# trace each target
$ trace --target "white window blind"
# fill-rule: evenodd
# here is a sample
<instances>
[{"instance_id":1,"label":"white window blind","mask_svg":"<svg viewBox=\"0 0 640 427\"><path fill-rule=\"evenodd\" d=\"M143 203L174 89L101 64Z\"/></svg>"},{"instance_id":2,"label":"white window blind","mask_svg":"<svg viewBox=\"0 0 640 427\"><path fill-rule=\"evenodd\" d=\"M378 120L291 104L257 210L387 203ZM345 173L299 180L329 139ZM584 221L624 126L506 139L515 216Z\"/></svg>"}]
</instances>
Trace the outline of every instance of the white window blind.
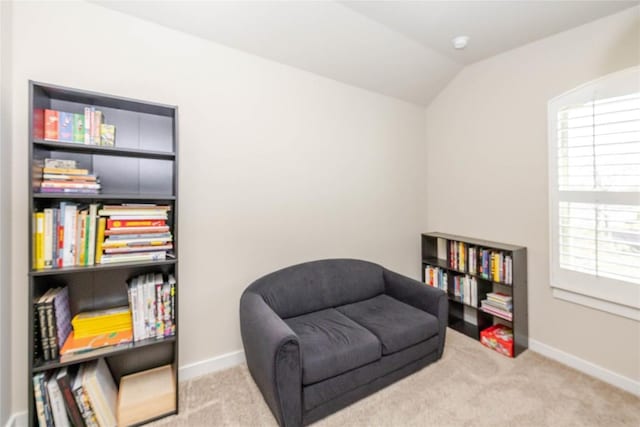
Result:
<instances>
[{"instance_id":1,"label":"white window blind","mask_svg":"<svg viewBox=\"0 0 640 427\"><path fill-rule=\"evenodd\" d=\"M554 99L549 103L551 270L551 283L553 287L599 300L624 306L620 314L639 319L640 297L640 69L635 67L595 81Z\"/></svg>"}]
</instances>

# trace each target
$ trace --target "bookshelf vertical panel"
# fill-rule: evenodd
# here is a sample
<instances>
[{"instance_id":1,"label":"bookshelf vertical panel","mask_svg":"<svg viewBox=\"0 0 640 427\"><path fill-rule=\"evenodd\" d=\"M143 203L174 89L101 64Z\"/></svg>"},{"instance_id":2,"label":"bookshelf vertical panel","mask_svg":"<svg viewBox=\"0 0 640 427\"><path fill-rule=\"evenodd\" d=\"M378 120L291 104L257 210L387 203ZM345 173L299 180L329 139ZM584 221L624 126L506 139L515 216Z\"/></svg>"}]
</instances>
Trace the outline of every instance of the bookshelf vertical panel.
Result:
<instances>
[{"instance_id":1,"label":"bookshelf vertical panel","mask_svg":"<svg viewBox=\"0 0 640 427\"><path fill-rule=\"evenodd\" d=\"M29 289L28 294L28 426L38 426L33 380L34 374L55 372L62 367L76 368L83 363L104 358L117 385L123 376L171 364L176 397L175 411L160 413L144 422L178 412L178 304L180 281L178 274L178 118L177 107L29 81L28 128L29 154L27 194L30 214L59 206L59 202L71 202L84 207L91 203L108 204L146 204L171 205L167 220L173 239L173 247L169 259L159 262L130 262L119 264L101 264L37 270L33 267L34 230L31 220L28 226ZM42 296L50 289L66 286L69 292L69 313L72 317L78 313L129 305L128 284L133 278L150 273L161 273L174 276L176 281L174 300L175 334L109 347L68 357L45 360L35 358L35 337L39 322L33 300ZM44 110L49 109L84 115L84 107L94 107L102 112L108 123L116 126L115 146L86 145L80 142L71 143L45 139L43 130ZM100 177L101 194L40 194L44 162L46 158L76 160L78 168L87 169Z\"/></svg>"},{"instance_id":2,"label":"bookshelf vertical panel","mask_svg":"<svg viewBox=\"0 0 640 427\"><path fill-rule=\"evenodd\" d=\"M514 290L513 294L514 300L514 328L515 354L518 355L528 348L528 301L527 258L527 251L525 247L514 252L513 270L514 284Z\"/></svg>"}]
</instances>

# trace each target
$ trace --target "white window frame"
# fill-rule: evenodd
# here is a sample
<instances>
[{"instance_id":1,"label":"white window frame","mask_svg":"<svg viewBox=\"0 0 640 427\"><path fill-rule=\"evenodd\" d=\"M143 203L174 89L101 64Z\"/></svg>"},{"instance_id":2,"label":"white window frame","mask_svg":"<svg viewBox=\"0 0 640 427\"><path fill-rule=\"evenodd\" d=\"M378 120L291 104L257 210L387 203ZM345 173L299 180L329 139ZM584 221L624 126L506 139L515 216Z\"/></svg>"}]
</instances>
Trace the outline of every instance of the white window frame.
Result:
<instances>
[{"instance_id":1,"label":"white window frame","mask_svg":"<svg viewBox=\"0 0 640 427\"><path fill-rule=\"evenodd\" d=\"M563 94L549 101L548 108L549 221L550 233L550 283L554 297L640 321L640 285L629 282L596 276L560 268L558 249L559 237L559 201L557 155L558 151L557 124L558 112L564 107L595 100L616 97L640 91L640 66L636 66L602 77ZM588 192L565 192L561 201L610 204L640 204L640 193Z\"/></svg>"}]
</instances>

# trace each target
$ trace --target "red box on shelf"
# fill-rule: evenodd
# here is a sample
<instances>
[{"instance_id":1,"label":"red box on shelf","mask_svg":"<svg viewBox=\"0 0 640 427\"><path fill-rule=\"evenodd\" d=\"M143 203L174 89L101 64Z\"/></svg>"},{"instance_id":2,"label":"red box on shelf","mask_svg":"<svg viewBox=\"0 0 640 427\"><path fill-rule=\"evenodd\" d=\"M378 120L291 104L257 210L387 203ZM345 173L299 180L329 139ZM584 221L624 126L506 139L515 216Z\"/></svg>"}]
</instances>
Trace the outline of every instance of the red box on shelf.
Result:
<instances>
[{"instance_id":1,"label":"red box on shelf","mask_svg":"<svg viewBox=\"0 0 640 427\"><path fill-rule=\"evenodd\" d=\"M510 357L514 357L513 334L512 329L500 324L496 324L480 332L481 340L480 340L482 344L500 353Z\"/></svg>"}]
</instances>

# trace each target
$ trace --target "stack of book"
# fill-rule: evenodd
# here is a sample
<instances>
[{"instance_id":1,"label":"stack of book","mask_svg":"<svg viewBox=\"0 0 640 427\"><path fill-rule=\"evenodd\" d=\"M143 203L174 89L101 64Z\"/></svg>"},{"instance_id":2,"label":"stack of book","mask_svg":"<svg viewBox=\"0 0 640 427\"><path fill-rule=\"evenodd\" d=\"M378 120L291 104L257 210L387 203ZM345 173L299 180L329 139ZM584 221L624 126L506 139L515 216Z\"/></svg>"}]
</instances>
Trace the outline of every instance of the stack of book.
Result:
<instances>
[{"instance_id":1,"label":"stack of book","mask_svg":"<svg viewBox=\"0 0 640 427\"><path fill-rule=\"evenodd\" d=\"M34 268L39 269L56 267L79 266L93 265L96 255L96 227L98 215L98 204L82 205L66 202L61 202L58 207L47 208L42 211L34 213L33 217L34 261Z\"/></svg>"},{"instance_id":2,"label":"stack of book","mask_svg":"<svg viewBox=\"0 0 640 427\"><path fill-rule=\"evenodd\" d=\"M99 359L79 366L78 369L66 367L57 370L37 373L33 376L34 394L38 424L42 427L54 426L58 427L79 426L96 427L117 425L116 412L118 390L115 382L104 359Z\"/></svg>"},{"instance_id":3,"label":"stack of book","mask_svg":"<svg viewBox=\"0 0 640 427\"><path fill-rule=\"evenodd\" d=\"M176 388L171 364L129 375L122 377L120 382L117 411L118 426L124 427L138 424L146 420L175 411L175 402Z\"/></svg>"},{"instance_id":4,"label":"stack of book","mask_svg":"<svg viewBox=\"0 0 640 427\"><path fill-rule=\"evenodd\" d=\"M458 298L462 303L472 306L477 307L477 279L469 275L461 276L457 275L453 277L453 290L454 296Z\"/></svg>"},{"instance_id":5,"label":"stack of book","mask_svg":"<svg viewBox=\"0 0 640 427\"><path fill-rule=\"evenodd\" d=\"M125 204L121 205L106 205L99 211L100 219L98 229L98 245L95 262L103 264L122 262L148 261L165 260L167 256L167 252L173 249L173 237L167 224L170 205L163 206L152 204Z\"/></svg>"},{"instance_id":6,"label":"stack of book","mask_svg":"<svg viewBox=\"0 0 640 427\"><path fill-rule=\"evenodd\" d=\"M133 319L133 334L135 342L149 338L161 338L175 335L175 278L170 273L165 281L161 273L143 275L133 278L128 285L128 296Z\"/></svg>"},{"instance_id":7,"label":"stack of book","mask_svg":"<svg viewBox=\"0 0 640 427\"><path fill-rule=\"evenodd\" d=\"M502 293L494 292L487 294L487 299L481 302L481 309L486 312L509 321L512 321L512 296Z\"/></svg>"},{"instance_id":8,"label":"stack of book","mask_svg":"<svg viewBox=\"0 0 640 427\"><path fill-rule=\"evenodd\" d=\"M48 109L37 111L34 117L34 136L37 138L42 138L48 141L76 143L90 145L115 146L115 126L106 124L104 114L93 107L84 107L84 114L71 113Z\"/></svg>"},{"instance_id":9,"label":"stack of book","mask_svg":"<svg viewBox=\"0 0 640 427\"><path fill-rule=\"evenodd\" d=\"M98 310L80 313L73 317L71 322L75 336L81 338L115 332L128 331L132 330L131 313L128 306L124 306L103 310Z\"/></svg>"},{"instance_id":10,"label":"stack of book","mask_svg":"<svg viewBox=\"0 0 640 427\"><path fill-rule=\"evenodd\" d=\"M60 351L61 357L61 361L67 361L72 360L72 356L105 347L132 343L132 321L131 312L128 306L123 306L104 310L100 310L78 313L71 321L73 329Z\"/></svg>"},{"instance_id":11,"label":"stack of book","mask_svg":"<svg viewBox=\"0 0 640 427\"><path fill-rule=\"evenodd\" d=\"M425 268L425 283L431 286L436 287L444 291L448 291L448 275L447 271L441 268L427 265Z\"/></svg>"},{"instance_id":12,"label":"stack of book","mask_svg":"<svg viewBox=\"0 0 640 427\"><path fill-rule=\"evenodd\" d=\"M69 301L69 292L67 287L49 288L41 297L34 299L34 360L40 360L49 361L58 358L59 351L71 333L71 329Z\"/></svg>"},{"instance_id":13,"label":"stack of book","mask_svg":"<svg viewBox=\"0 0 640 427\"><path fill-rule=\"evenodd\" d=\"M76 160L58 159L51 159L47 158L44 161L42 180L40 184L40 193L67 193L98 194L101 188L99 180L97 176L89 173L89 169L78 168Z\"/></svg>"}]
</instances>

